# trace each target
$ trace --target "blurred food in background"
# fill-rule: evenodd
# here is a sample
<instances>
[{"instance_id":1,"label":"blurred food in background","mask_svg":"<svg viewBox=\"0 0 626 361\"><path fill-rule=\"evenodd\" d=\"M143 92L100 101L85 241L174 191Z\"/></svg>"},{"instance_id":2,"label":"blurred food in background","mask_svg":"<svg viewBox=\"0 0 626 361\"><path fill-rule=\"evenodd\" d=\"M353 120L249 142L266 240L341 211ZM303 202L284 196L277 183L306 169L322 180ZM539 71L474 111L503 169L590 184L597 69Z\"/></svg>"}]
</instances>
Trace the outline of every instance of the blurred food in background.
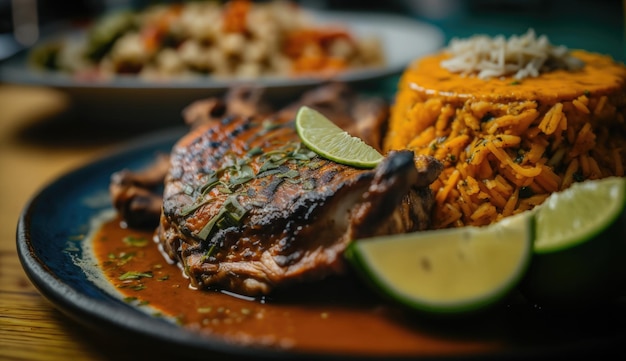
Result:
<instances>
[{"instance_id":1,"label":"blurred food in background","mask_svg":"<svg viewBox=\"0 0 626 361\"><path fill-rule=\"evenodd\" d=\"M149 79L201 75L224 77L255 78L262 76L332 75L342 71L384 65L384 55L378 39L371 37L357 37L340 23L322 23L294 2L277 0L264 2L233 0L228 2L202 1L152 5L138 10L122 9L107 13L88 26L86 37L68 38L45 43L34 48L31 58L32 64L47 70L68 72L81 78L100 79L121 74L134 74Z\"/></svg>"},{"instance_id":2,"label":"blurred food in background","mask_svg":"<svg viewBox=\"0 0 626 361\"><path fill-rule=\"evenodd\" d=\"M310 0L293 0L302 7L323 10L344 10L352 12L368 11L393 13L432 23L440 27L448 40L454 37L468 37L477 33L512 35L533 27L539 33L548 34L553 41L574 48L584 49L610 55L616 59L623 61L626 54L624 44L624 11L622 0L439 0L391 0L382 2L375 0L350 1ZM129 6L137 9L159 4L184 4L198 1L136 0L66 0L61 2L52 0L0 0L0 60L9 57L21 48L28 47L43 35L41 29L60 21L84 22L116 9ZM215 0L214 4L222 4L226 1ZM254 3L266 3L270 1L258 1Z\"/></svg>"},{"instance_id":3,"label":"blurred food in background","mask_svg":"<svg viewBox=\"0 0 626 361\"><path fill-rule=\"evenodd\" d=\"M333 38L339 44L328 47L338 52L353 51L346 44L354 44L354 34L380 36L385 65L338 73L333 79L359 81L360 90L375 92L389 98L395 95L400 70L408 64L407 53L417 54L409 59L423 56L455 38L465 38L478 34L511 36L532 28L539 34L545 34L556 44L608 55L619 61L625 61L623 0L387 0L333 1L327 0L292 0L297 7L326 15L340 10L346 17L335 16L333 21L346 23L353 32L351 42L338 32L317 31L299 34L314 39L312 47L289 46L291 54L307 55L290 63L295 69L281 70L293 75L289 77L272 77L270 71L278 71L268 64L286 64L287 55L271 55L282 60L264 60L243 62L243 58L260 58L263 53L244 36L246 55L232 53L211 66L202 63L201 58L221 57L206 49L207 40L191 40L185 47L184 57L170 49L163 53L155 51L148 56L142 47L154 45L165 50L178 40L169 33L164 37L160 25L140 36L131 36L114 50L101 44L90 49L104 71L81 71L82 79L57 71L35 71L26 64L26 50L43 43L49 35L62 33L56 23L82 29L108 14L119 13L121 8L144 9L159 3L162 9L168 4L175 7L199 6L201 0L0 0L0 81L7 84L13 83L52 87L66 92L72 101L72 107L80 117L101 118L107 122L129 119L133 120L180 119L180 109L194 99L217 94L245 74L256 83L270 87L273 98L282 100L294 98L308 86L326 80L330 74L346 63L327 56L310 57L311 53L320 53L319 49L305 51ZM52 46L43 53L40 63L50 67L59 66L61 59L80 69L86 62L70 63L72 51L65 51L61 58L58 46ZM189 29L216 26L210 22L191 21L183 27L188 34L195 33ZM99 82L77 80L121 74L132 76L115 76L115 80ZM173 75L184 81L145 81L146 77L175 79ZM437 39L428 39L434 32L411 23L437 28ZM237 34L227 36L231 45L243 42ZM304 77L311 68L320 70L318 78ZM235 75L215 76L217 69L225 69ZM153 20L153 24L168 24L171 15L163 15L164 21ZM254 0L250 4L270 4L273 0ZM213 0L214 7L225 5L225 0ZM143 65L140 61L146 57L155 60ZM118 24L126 21L122 15Z\"/></svg>"}]
</instances>

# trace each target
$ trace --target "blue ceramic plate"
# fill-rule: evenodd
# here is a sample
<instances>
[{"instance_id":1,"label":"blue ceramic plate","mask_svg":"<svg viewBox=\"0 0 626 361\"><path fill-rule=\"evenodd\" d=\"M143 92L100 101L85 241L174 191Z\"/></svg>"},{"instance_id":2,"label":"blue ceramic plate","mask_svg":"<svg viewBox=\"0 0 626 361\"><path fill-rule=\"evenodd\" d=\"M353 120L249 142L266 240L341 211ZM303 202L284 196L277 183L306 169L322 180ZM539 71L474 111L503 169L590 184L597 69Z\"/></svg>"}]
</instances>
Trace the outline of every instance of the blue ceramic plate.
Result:
<instances>
[{"instance_id":1,"label":"blue ceramic plate","mask_svg":"<svg viewBox=\"0 0 626 361\"><path fill-rule=\"evenodd\" d=\"M185 129L172 129L134 141L132 146L74 171L56 180L32 198L19 219L17 234L17 250L24 269L30 279L40 292L60 310L80 323L93 328L116 335L127 333L139 339L160 340L153 346L175 349L177 353L195 357L206 355L207 351L242 356L255 356L290 357L294 354L236 347L216 339L206 338L187 331L166 320L150 316L113 295L94 280L88 269L79 265L86 253L81 242L89 232L94 218L112 208L108 194L109 179L112 173L123 168L139 169L151 163L157 153L168 152L173 144L183 133Z\"/></svg>"},{"instance_id":2,"label":"blue ceramic plate","mask_svg":"<svg viewBox=\"0 0 626 361\"><path fill-rule=\"evenodd\" d=\"M346 359L346 355L324 355L246 346L236 346L218 339L199 335L161 318L155 317L124 301L102 283L96 282L87 265L89 253L82 242L93 228L93 220L104 212L112 212L108 191L109 180L112 173L124 168L139 169L151 163L157 153L168 152L176 140L184 134L185 130L176 128L137 139L128 147L67 174L50 184L33 197L26 207L19 220L17 236L17 250L24 269L31 280L41 293L63 312L83 324L96 330L117 335L131 335L133 340L145 340L152 347L163 347L190 358L205 358L210 354L212 358L220 355L266 357L273 359L286 359L320 357ZM595 309L589 315L580 314L564 318L533 313L531 318L527 311L518 313L515 309L506 310L506 320L497 320L497 335L511 345L488 357L505 358L522 355L570 356L574 354L598 355L598 353L614 352L626 339L626 308L623 303L616 309ZM448 327L478 330L485 324L493 323L494 319L478 317ZM434 359L450 359L450 355L440 355ZM454 355L453 359L463 358L462 355Z\"/></svg>"}]
</instances>

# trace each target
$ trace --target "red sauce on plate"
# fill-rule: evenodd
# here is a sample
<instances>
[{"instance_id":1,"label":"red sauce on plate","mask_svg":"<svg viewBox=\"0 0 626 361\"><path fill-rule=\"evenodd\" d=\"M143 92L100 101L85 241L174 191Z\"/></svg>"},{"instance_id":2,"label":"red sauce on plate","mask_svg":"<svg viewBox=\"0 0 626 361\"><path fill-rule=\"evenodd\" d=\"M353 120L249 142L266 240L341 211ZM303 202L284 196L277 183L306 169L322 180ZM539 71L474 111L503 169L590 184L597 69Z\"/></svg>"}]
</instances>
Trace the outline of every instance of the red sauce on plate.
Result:
<instances>
[{"instance_id":1,"label":"red sauce on plate","mask_svg":"<svg viewBox=\"0 0 626 361\"><path fill-rule=\"evenodd\" d=\"M444 332L432 326L438 322L421 319L413 313L386 302L351 275L334 277L314 284L305 284L281 291L263 299L252 299L215 291L204 291L191 289L180 268L167 262L154 242L152 232L121 228L119 218L104 223L92 239L94 252L100 267L110 283L118 289L128 302L138 307L150 307L155 310L155 317L174 317L180 325L214 338L220 338L236 344L274 347L318 352L393 355L439 355L478 354L495 352L505 347L502 338L485 325L492 322L485 321L477 328L458 325L452 329L461 332L450 332L450 327Z\"/></svg>"}]
</instances>

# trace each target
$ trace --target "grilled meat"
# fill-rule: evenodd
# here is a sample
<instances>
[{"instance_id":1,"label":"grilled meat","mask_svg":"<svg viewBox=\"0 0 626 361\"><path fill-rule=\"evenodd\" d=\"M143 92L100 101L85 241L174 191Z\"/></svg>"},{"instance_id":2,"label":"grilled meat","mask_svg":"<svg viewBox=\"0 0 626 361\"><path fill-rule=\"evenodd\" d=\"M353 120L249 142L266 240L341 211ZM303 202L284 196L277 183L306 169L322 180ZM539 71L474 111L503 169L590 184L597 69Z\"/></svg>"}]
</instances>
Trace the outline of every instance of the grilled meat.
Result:
<instances>
[{"instance_id":1,"label":"grilled meat","mask_svg":"<svg viewBox=\"0 0 626 361\"><path fill-rule=\"evenodd\" d=\"M155 162L149 167L140 171L133 171L124 169L113 174L109 186L109 192L119 216L123 219L127 226L134 228L155 228L158 224L160 214L162 206L162 194L157 193L157 189L163 185L164 178L169 168L169 156L164 154L159 154Z\"/></svg>"},{"instance_id":2,"label":"grilled meat","mask_svg":"<svg viewBox=\"0 0 626 361\"><path fill-rule=\"evenodd\" d=\"M336 123L349 133L362 139L380 151L385 127L389 114L388 104L381 99L374 98L361 102L344 84L334 83L310 91L304 95L300 102L291 106L293 111L305 104L315 108L331 116ZM162 206L162 193L156 192L162 184L169 167L169 155L160 154L155 162L147 168L137 171L126 169L120 170L112 175L109 190L114 206L127 226L135 228L153 228L158 225ZM259 117L268 116L273 112L263 97L265 92L258 88L238 87L231 90L224 99L212 98L198 101L183 110L185 121L192 129L208 122L216 122L225 117L235 116L246 117L254 116Z\"/></svg>"},{"instance_id":3,"label":"grilled meat","mask_svg":"<svg viewBox=\"0 0 626 361\"><path fill-rule=\"evenodd\" d=\"M349 241L359 238L427 229L433 198L428 186L438 175L442 167L433 157L416 157L409 151L391 152L376 169L366 170L338 164L320 157L301 144L294 127L293 120L301 102L274 113L263 111L254 93L247 93L225 103L214 99L196 102L183 112L193 129L177 143L171 152L170 167L165 179L162 212L156 234L164 253L182 265L193 287L223 289L246 295L262 295L294 282L317 280L344 270L342 254ZM353 112L361 103L345 96L323 96L323 92L344 91L336 87L309 94L307 105L317 109L342 125L354 123ZM380 122L382 117L372 116L369 121Z\"/></svg>"}]
</instances>

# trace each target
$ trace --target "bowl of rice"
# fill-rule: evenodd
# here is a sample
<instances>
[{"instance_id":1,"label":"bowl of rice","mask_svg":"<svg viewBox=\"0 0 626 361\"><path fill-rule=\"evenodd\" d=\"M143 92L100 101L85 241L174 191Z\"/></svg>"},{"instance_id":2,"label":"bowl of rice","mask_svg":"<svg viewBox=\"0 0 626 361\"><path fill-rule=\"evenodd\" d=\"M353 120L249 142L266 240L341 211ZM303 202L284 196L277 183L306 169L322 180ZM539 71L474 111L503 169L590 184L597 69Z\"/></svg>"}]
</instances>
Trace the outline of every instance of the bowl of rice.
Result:
<instances>
[{"instance_id":1,"label":"bowl of rice","mask_svg":"<svg viewBox=\"0 0 626 361\"><path fill-rule=\"evenodd\" d=\"M405 71L400 80L383 146L384 150L411 149L417 154L432 155L444 163L444 171L432 185L436 199L432 228L446 228L470 225L479 226L490 224L503 218L532 208L542 203L551 193L565 189L575 182L612 176L623 176L626 163L626 67L605 55L553 45L545 35L538 36L531 28L526 34L511 37L478 35L465 39L454 39L440 52L415 60Z\"/></svg>"}]
</instances>

